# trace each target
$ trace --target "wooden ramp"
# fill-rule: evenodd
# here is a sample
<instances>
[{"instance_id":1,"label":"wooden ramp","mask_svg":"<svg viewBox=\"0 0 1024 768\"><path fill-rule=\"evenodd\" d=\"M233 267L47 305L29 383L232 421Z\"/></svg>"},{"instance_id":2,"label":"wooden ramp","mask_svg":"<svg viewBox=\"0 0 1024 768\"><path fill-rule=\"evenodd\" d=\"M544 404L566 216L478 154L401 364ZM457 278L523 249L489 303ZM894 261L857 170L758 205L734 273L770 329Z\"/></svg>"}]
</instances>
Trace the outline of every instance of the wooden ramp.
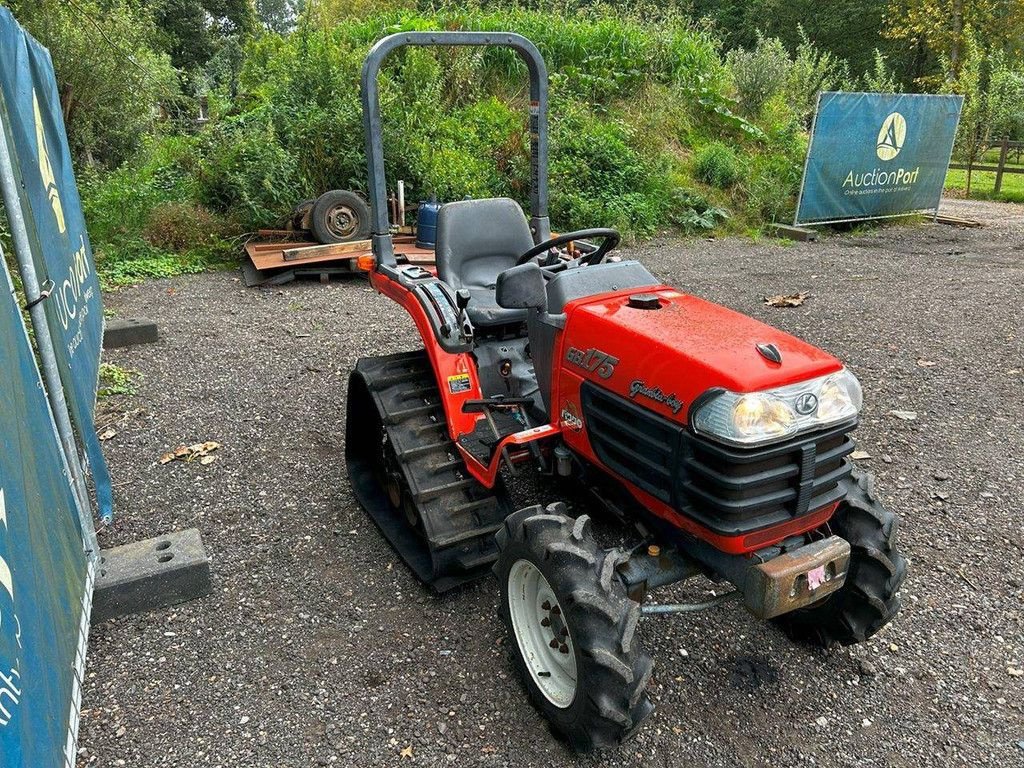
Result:
<instances>
[{"instance_id":1,"label":"wooden ramp","mask_svg":"<svg viewBox=\"0 0 1024 768\"><path fill-rule=\"evenodd\" d=\"M280 284L292 281L298 277L317 277L325 281L337 276L362 273L357 264L360 257L373 256L369 239L328 245L307 241L278 241L264 242L253 240L245 244L246 261L243 265L243 275L247 286L266 284ZM413 235L398 235L394 237L395 252L399 263L417 264L433 271L434 263L434 250L417 247Z\"/></svg>"}]
</instances>

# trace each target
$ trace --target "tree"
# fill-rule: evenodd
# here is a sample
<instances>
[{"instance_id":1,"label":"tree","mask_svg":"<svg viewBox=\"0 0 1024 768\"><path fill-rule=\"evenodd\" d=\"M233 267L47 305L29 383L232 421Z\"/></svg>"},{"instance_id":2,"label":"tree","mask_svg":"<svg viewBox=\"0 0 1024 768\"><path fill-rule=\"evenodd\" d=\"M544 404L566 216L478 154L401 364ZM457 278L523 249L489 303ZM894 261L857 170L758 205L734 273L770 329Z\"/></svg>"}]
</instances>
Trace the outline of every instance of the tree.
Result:
<instances>
[{"instance_id":1,"label":"tree","mask_svg":"<svg viewBox=\"0 0 1024 768\"><path fill-rule=\"evenodd\" d=\"M973 30L968 26L964 31L960 65L956 74L944 85L943 92L961 94L965 96L954 152L968 165L966 191L970 195L972 166L995 141L1007 137L1024 123L1024 73L1014 68L1008 56L1003 51L997 51L990 56L986 54ZM947 59L942 64L951 70L952 66Z\"/></svg>"},{"instance_id":2,"label":"tree","mask_svg":"<svg viewBox=\"0 0 1024 768\"><path fill-rule=\"evenodd\" d=\"M977 36L983 49L991 51L1000 50L1010 54L1019 53L1024 49L1024 4L1019 0L891 0L886 15L886 34L890 39L924 45L943 63L941 78L947 81L957 77L966 62L970 38Z\"/></svg>"},{"instance_id":3,"label":"tree","mask_svg":"<svg viewBox=\"0 0 1024 768\"><path fill-rule=\"evenodd\" d=\"M167 56L154 51L152 46L155 30L151 17L126 0L38 0L11 3L16 18L51 52L70 146L76 160L111 166L117 165L135 150L146 128L152 123L156 105L176 90L176 78Z\"/></svg>"},{"instance_id":4,"label":"tree","mask_svg":"<svg viewBox=\"0 0 1024 768\"><path fill-rule=\"evenodd\" d=\"M253 34L256 24L255 12L251 0L150 0L154 19L160 31L161 46L170 55L173 66L186 72L203 68L217 52L226 38L246 39Z\"/></svg>"}]
</instances>

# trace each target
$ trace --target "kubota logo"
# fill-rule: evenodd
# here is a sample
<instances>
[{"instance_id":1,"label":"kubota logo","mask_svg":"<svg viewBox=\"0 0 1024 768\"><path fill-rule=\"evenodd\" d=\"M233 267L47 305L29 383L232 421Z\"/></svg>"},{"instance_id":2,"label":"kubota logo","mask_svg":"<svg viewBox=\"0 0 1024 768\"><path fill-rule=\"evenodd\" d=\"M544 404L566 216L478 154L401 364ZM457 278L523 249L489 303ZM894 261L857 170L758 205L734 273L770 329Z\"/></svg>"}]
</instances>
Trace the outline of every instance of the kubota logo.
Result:
<instances>
[{"instance_id":1,"label":"kubota logo","mask_svg":"<svg viewBox=\"0 0 1024 768\"><path fill-rule=\"evenodd\" d=\"M876 145L876 155L883 161L890 161L898 155L904 144L907 128L905 119L899 112L893 112L887 116L883 122L878 135Z\"/></svg>"},{"instance_id":2,"label":"kubota logo","mask_svg":"<svg viewBox=\"0 0 1024 768\"><path fill-rule=\"evenodd\" d=\"M56 181L48 154L42 118L37 97L33 89L33 102L36 132L38 162L41 179L47 190L47 195L55 217L59 232L63 234L66 230L65 219Z\"/></svg>"}]
</instances>

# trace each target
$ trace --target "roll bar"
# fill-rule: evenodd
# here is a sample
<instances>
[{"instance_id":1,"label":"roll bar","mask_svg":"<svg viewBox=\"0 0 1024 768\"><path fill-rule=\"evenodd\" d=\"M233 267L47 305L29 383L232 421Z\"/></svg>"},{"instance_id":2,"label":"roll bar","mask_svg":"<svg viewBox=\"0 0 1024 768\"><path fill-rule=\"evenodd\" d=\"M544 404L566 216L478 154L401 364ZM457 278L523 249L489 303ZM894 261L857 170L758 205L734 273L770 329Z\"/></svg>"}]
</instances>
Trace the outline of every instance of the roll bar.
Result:
<instances>
[{"instance_id":1,"label":"roll bar","mask_svg":"<svg viewBox=\"0 0 1024 768\"><path fill-rule=\"evenodd\" d=\"M361 93L371 209L371 240L377 266L396 264L390 226L385 177L378 82L378 74L385 59L395 49L406 46L501 46L513 48L525 62L529 70L530 84L531 201L531 230L535 244L550 238L547 185L548 149L547 125L548 93L546 65L537 47L528 39L516 33L453 31L449 32L413 32L392 34L378 41L369 52L363 66L361 80Z\"/></svg>"}]
</instances>

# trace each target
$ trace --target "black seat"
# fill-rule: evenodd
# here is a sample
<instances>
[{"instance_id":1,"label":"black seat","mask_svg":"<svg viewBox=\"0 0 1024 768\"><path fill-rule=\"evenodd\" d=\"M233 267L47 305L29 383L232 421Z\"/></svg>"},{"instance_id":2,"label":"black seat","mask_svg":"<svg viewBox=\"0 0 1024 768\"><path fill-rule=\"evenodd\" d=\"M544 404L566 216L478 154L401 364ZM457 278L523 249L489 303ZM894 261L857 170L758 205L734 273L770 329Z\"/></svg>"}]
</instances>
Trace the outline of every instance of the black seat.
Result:
<instances>
[{"instance_id":1,"label":"black seat","mask_svg":"<svg viewBox=\"0 0 1024 768\"><path fill-rule=\"evenodd\" d=\"M516 259L534 245L528 222L519 204L507 197L446 203L439 211L435 255L439 278L456 290L466 288L472 297L466 309L470 319L477 328L525 322L527 310L502 308L495 302L495 286L498 274L515 265Z\"/></svg>"}]
</instances>

